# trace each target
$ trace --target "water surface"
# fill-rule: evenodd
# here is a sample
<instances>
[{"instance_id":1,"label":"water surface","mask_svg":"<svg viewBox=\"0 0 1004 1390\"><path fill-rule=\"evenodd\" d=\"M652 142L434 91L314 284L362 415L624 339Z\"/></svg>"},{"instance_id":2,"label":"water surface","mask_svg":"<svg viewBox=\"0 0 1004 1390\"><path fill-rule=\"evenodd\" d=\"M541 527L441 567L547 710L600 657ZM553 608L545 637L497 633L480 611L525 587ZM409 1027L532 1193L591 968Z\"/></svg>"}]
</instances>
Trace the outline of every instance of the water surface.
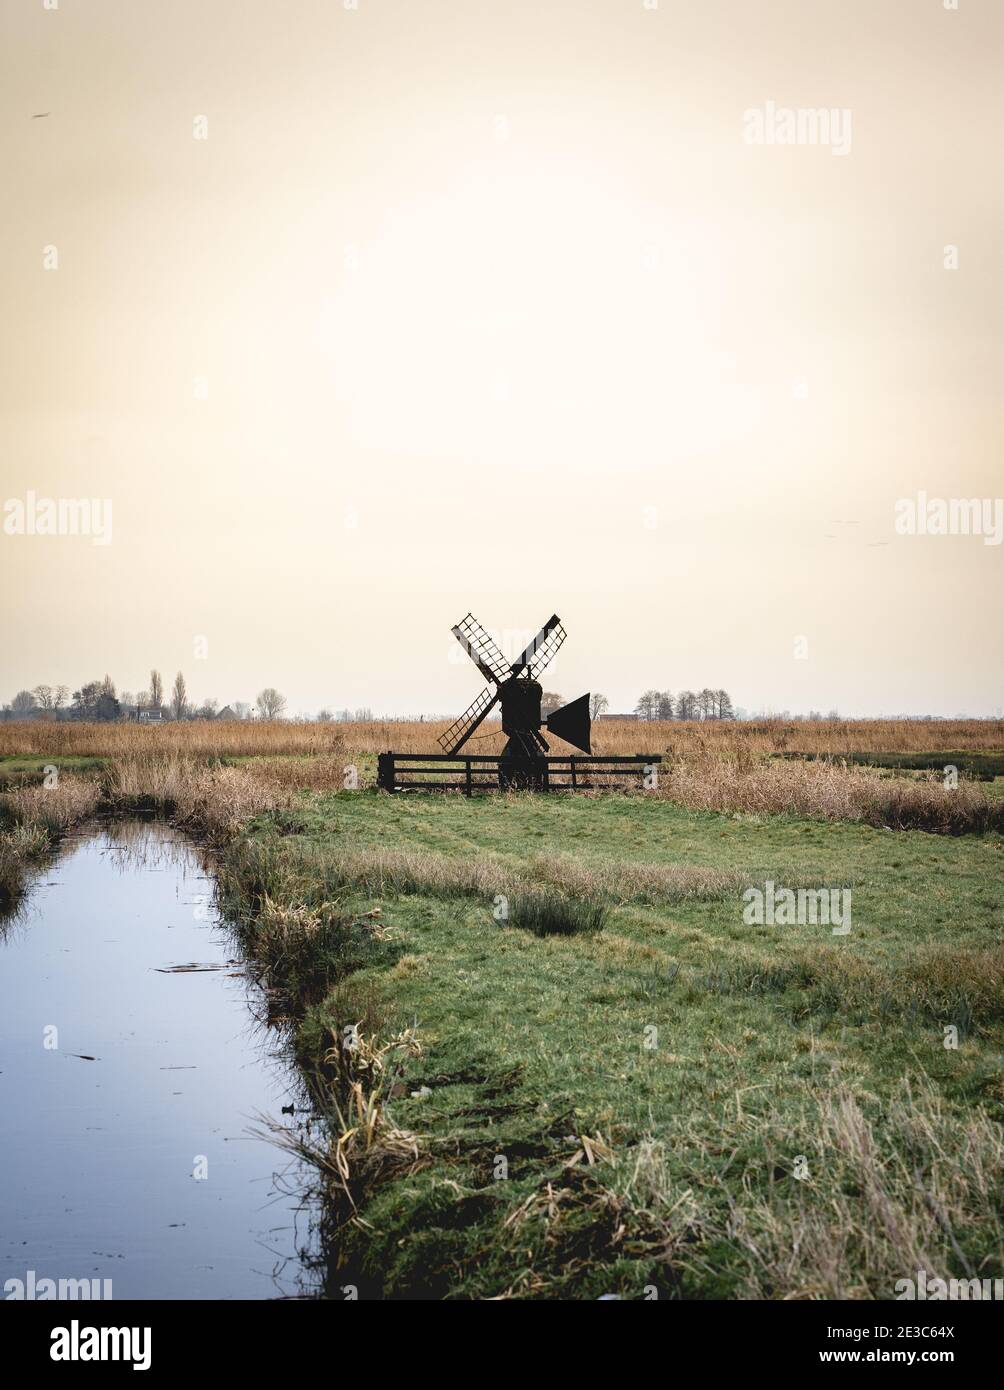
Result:
<instances>
[{"instance_id":1,"label":"water surface","mask_svg":"<svg viewBox=\"0 0 1004 1390\"><path fill-rule=\"evenodd\" d=\"M281 1109L303 1101L274 1031L264 1026L261 991L234 959L238 949L213 907L213 886L193 845L165 824L131 822L93 831L73 840L32 890L18 918L0 929L0 1288L8 1278L112 1278L114 1298L266 1298L302 1291L298 1250L309 1242L310 1222L293 1191L305 1185L278 1151L247 1133L260 1113L300 1124ZM172 967L191 964L218 968L178 972Z\"/></svg>"}]
</instances>

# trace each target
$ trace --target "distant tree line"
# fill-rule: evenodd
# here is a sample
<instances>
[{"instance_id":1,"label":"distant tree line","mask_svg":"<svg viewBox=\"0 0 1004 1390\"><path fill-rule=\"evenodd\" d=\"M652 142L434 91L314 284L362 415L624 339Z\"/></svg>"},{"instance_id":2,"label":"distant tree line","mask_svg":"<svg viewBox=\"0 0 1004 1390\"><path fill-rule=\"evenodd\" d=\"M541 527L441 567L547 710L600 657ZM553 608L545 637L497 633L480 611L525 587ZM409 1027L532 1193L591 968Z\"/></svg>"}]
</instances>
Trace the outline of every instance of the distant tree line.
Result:
<instances>
[{"instance_id":1,"label":"distant tree line","mask_svg":"<svg viewBox=\"0 0 1004 1390\"><path fill-rule=\"evenodd\" d=\"M712 719L735 720L738 716L727 690L706 688L698 692L686 690L675 696L670 691L647 690L638 700L634 713L641 720L697 720ZM545 718L566 703L564 697L556 692L543 691L540 710ZM594 692L590 697L590 717L595 720L601 718L610 706L606 695Z\"/></svg>"},{"instance_id":2,"label":"distant tree line","mask_svg":"<svg viewBox=\"0 0 1004 1390\"><path fill-rule=\"evenodd\" d=\"M699 691L684 690L675 696L669 691L648 690L640 696L634 711L641 720L731 720L737 718L729 693L723 689L705 688Z\"/></svg>"},{"instance_id":3,"label":"distant tree line","mask_svg":"<svg viewBox=\"0 0 1004 1390\"><path fill-rule=\"evenodd\" d=\"M286 708L286 699L275 687L266 687L257 695L254 707L244 701L235 701L221 710L216 698L208 698L197 704L189 699L186 680L182 672L177 672L169 698L165 699L164 684L159 670L151 670L149 688L135 693L123 690L119 695L111 676L85 683L71 693L68 686L43 684L19 691L0 713L6 719L75 720L105 722L127 719L148 721L228 718L273 720L281 718Z\"/></svg>"}]
</instances>

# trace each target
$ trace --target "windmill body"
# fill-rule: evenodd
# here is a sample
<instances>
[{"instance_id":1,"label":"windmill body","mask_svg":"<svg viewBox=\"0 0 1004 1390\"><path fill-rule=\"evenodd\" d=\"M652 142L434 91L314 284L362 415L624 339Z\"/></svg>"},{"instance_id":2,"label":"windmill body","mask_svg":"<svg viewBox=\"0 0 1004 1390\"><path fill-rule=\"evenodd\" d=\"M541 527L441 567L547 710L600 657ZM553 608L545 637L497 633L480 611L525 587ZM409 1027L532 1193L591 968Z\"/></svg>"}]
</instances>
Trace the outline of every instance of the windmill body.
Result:
<instances>
[{"instance_id":1,"label":"windmill body","mask_svg":"<svg viewBox=\"0 0 1004 1390\"><path fill-rule=\"evenodd\" d=\"M509 737L500 757L499 781L502 788L542 789L546 779L546 759L549 749L540 732L541 718L542 685L526 677L517 677L506 682L501 689L502 730Z\"/></svg>"},{"instance_id":2,"label":"windmill body","mask_svg":"<svg viewBox=\"0 0 1004 1390\"><path fill-rule=\"evenodd\" d=\"M506 749L512 748L513 754L519 751L530 755L547 753L548 745L540 733L542 722L541 708L543 692L542 686L531 678L520 677L509 680L502 686L500 699L503 732L510 738Z\"/></svg>"}]
</instances>

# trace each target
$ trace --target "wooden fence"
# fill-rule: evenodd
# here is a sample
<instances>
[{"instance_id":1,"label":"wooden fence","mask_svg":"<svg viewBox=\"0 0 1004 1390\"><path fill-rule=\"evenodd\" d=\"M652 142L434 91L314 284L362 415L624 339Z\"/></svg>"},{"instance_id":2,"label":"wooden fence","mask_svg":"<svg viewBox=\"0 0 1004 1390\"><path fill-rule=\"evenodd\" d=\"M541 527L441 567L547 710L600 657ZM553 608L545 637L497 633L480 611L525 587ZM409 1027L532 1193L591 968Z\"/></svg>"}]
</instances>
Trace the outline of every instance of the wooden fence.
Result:
<instances>
[{"instance_id":1,"label":"wooden fence","mask_svg":"<svg viewBox=\"0 0 1004 1390\"><path fill-rule=\"evenodd\" d=\"M470 796L477 792L498 792L500 783L500 757L496 755L465 755L411 754L386 752L378 755L378 786L389 792L404 790L458 791ZM539 784L535 789L543 791L567 791L637 783L649 789L657 785L661 755L643 754L612 756L574 755L542 757L534 766L539 769Z\"/></svg>"}]
</instances>

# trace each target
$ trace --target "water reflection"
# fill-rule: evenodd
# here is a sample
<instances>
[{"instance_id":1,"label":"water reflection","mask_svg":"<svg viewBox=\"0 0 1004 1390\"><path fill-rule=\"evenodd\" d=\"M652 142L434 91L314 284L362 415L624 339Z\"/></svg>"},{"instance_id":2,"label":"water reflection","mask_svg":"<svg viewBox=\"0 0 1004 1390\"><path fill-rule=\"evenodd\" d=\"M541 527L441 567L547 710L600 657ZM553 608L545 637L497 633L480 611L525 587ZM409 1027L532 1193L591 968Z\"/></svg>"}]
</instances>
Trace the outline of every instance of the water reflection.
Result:
<instances>
[{"instance_id":1,"label":"water reflection","mask_svg":"<svg viewBox=\"0 0 1004 1390\"><path fill-rule=\"evenodd\" d=\"M249 1132L262 1114L291 1126L306 1124L306 1095L289 1061L283 1034L268 1024L267 998L214 909L211 861L163 822L116 822L72 841L33 888L0 944L0 1118L3 1134L3 1181L0 1185L0 1285L9 1278L111 1278L116 1298L247 1298L304 1295L314 1289L317 1240L307 1174Z\"/></svg>"}]
</instances>

